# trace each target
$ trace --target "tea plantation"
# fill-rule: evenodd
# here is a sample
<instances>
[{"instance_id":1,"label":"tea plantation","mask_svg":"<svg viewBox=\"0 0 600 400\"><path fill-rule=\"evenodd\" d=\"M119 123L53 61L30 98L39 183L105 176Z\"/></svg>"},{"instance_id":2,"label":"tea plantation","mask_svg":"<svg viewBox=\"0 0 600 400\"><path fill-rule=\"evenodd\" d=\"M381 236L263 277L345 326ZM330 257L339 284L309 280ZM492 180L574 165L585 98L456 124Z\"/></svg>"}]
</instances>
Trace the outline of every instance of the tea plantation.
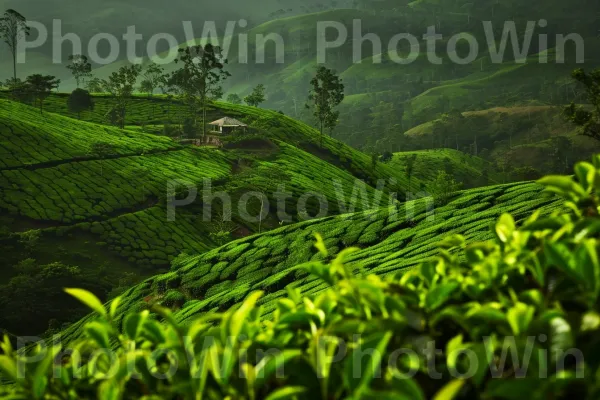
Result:
<instances>
[{"instance_id":1,"label":"tea plantation","mask_svg":"<svg viewBox=\"0 0 600 400\"><path fill-rule=\"evenodd\" d=\"M41 167L59 163L64 160L82 159L93 158L89 153L90 143L97 141L114 145L114 155L123 156L141 154L145 152L162 152L182 148L171 140L165 137L121 131L117 128L82 122L50 113L45 113L42 117L37 109L14 102L0 99L0 127L2 134L0 145L0 166L2 170L26 167Z\"/></svg>"},{"instance_id":2,"label":"tea plantation","mask_svg":"<svg viewBox=\"0 0 600 400\"><path fill-rule=\"evenodd\" d=\"M257 115L268 115L270 122L254 132L232 140L222 149L181 145L171 138L77 120L46 111L43 115L36 108L0 99L0 152L3 156L0 171L0 239L8 252L1 262L0 277L7 282L16 275L14 267L29 259L50 263L57 262L81 267L88 277L105 270L113 283L104 283L107 292L120 280L119 276L129 272L139 280L165 269L180 253L199 254L230 240L315 216L359 211L395 203L389 195L403 196L403 186L392 178L399 173L384 165L370 166L370 157L327 138L322 149L317 143L311 128L298 124L301 134L287 135L295 125L288 121L292 128L269 128L287 117L265 111L256 111ZM241 218L239 202L250 191L264 194L268 209L260 223ZM212 201L215 212L208 221L203 220L204 207L203 188L215 194L222 191L231 197L232 223L220 224L221 200ZM196 200L190 205L176 209L175 222L166 220L170 198L166 187L169 181L183 183L171 193L179 198L187 194L184 183L198 188ZM250 198L245 207L250 216L260 216L259 198ZM299 139L309 149L321 149L326 155L319 157L289 143ZM90 150L96 142L106 143L110 150L105 154L97 154ZM284 216L278 214L278 192L286 192ZM382 178L383 192L368 184L357 182L358 175L375 184ZM211 188L203 187L206 179L210 180ZM342 165L349 165L356 173L346 170ZM102 298L107 294L94 289Z\"/></svg>"},{"instance_id":3,"label":"tea plantation","mask_svg":"<svg viewBox=\"0 0 600 400\"><path fill-rule=\"evenodd\" d=\"M561 203L555 198L544 193L539 185L532 183L519 183L468 190L460 193L447 205L435 208L430 198L413 201L396 206L308 221L239 240L197 256L180 256L173 264L171 272L150 278L125 292L118 312L119 318L128 310L145 308L156 303L177 308L175 315L179 321L184 322L205 312L223 311L236 304L254 290L263 290L266 294L262 301L266 312L272 311L275 305L274 300L286 295L286 285L299 289L305 294L313 294L325 289L326 285L321 281L296 268L299 263L321 259L317 250L308 245L316 232L321 234L327 247L333 255L345 248L355 246L361 249L347 258L348 266L353 269L362 268L383 276L407 269L437 254L437 245L442 237L455 233L464 235L468 241L487 240L490 235L490 225L503 213L510 213L518 219L526 217L538 208L544 215L561 207ZM83 320L63 332L67 341L79 336Z\"/></svg>"},{"instance_id":4,"label":"tea plantation","mask_svg":"<svg viewBox=\"0 0 600 400\"><path fill-rule=\"evenodd\" d=\"M208 122L227 116L235 118L249 125L254 132L265 138L280 140L300 148L334 165L347 171L354 176L365 181L372 186L376 186L378 179L394 179L400 188L407 188L408 181L403 171L382 163L373 166L369 155L363 153L339 141L326 136L321 138L317 130L301 122L274 111L223 102L215 102L208 106L207 115ZM158 95L151 98L144 96L137 96L132 99L126 117L127 128L163 134L164 125L181 125L189 114L188 108L178 100L169 99L163 96ZM114 99L101 95L94 95L94 110L83 112L81 116L82 120L102 124L109 124L106 114L113 106ZM53 94L46 100L45 109L51 112L75 118L75 114L69 111L67 105L68 94Z\"/></svg>"},{"instance_id":5,"label":"tea plantation","mask_svg":"<svg viewBox=\"0 0 600 400\"><path fill-rule=\"evenodd\" d=\"M440 149L417 151L411 151L395 153L390 163L391 166L400 169L405 169L408 158L415 157L413 177L423 182L430 182L434 181L440 171L444 171L454 178L458 182L463 183L464 187L469 188L504 183L502 174L498 173L492 163L481 158L452 149L445 148Z\"/></svg>"}]
</instances>

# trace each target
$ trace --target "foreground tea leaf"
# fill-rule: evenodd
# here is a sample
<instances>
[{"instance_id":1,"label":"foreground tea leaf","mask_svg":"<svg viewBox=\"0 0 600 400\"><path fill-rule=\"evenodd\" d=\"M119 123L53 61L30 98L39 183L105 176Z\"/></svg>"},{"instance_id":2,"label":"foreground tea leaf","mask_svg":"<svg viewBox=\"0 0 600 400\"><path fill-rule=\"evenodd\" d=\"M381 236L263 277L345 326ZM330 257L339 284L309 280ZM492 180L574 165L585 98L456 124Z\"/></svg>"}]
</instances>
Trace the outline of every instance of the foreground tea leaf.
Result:
<instances>
[{"instance_id":1,"label":"foreground tea leaf","mask_svg":"<svg viewBox=\"0 0 600 400\"><path fill-rule=\"evenodd\" d=\"M69 288L64 291L74 297L87 306L91 309L97 312L103 316L106 316L107 314L106 310L100 300L92 293L88 291L81 289Z\"/></svg>"}]
</instances>

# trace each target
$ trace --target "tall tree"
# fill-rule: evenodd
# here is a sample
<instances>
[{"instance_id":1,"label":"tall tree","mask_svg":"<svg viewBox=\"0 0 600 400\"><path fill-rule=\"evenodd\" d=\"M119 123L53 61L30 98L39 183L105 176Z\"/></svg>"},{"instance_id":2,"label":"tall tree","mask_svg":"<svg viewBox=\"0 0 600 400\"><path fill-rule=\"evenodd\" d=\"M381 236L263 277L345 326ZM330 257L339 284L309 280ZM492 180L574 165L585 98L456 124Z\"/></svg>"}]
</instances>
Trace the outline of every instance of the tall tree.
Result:
<instances>
[{"instance_id":1,"label":"tall tree","mask_svg":"<svg viewBox=\"0 0 600 400\"><path fill-rule=\"evenodd\" d=\"M155 63L151 62L142 73L142 81L140 85L140 90L148 95L149 99L152 99L155 90L160 87L166 78L164 68L159 65ZM154 102L151 102L151 118L154 119L155 109Z\"/></svg>"},{"instance_id":2,"label":"tall tree","mask_svg":"<svg viewBox=\"0 0 600 400\"><path fill-rule=\"evenodd\" d=\"M255 107L257 107L265 101L265 87L263 84L259 84L253 89L252 93L244 98L244 101L249 105Z\"/></svg>"},{"instance_id":3,"label":"tall tree","mask_svg":"<svg viewBox=\"0 0 600 400\"><path fill-rule=\"evenodd\" d=\"M43 114L43 104L45 99L51 94L52 90L57 89L61 81L54 76L48 75L35 74L27 77L26 83L27 89L31 94L34 100L38 102L40 109L40 113Z\"/></svg>"},{"instance_id":4,"label":"tall tree","mask_svg":"<svg viewBox=\"0 0 600 400\"><path fill-rule=\"evenodd\" d=\"M155 63L150 63L143 71L141 76L142 80L141 85L141 89L145 92L151 97L153 96L156 89L160 87L162 82L164 81L165 75L164 68L159 65Z\"/></svg>"},{"instance_id":5,"label":"tall tree","mask_svg":"<svg viewBox=\"0 0 600 400\"><path fill-rule=\"evenodd\" d=\"M103 91L103 81L99 78L96 77L89 80L86 85L87 89L90 93L99 93Z\"/></svg>"},{"instance_id":6,"label":"tall tree","mask_svg":"<svg viewBox=\"0 0 600 400\"><path fill-rule=\"evenodd\" d=\"M69 60L70 64L66 66L71 72L76 82L77 89L81 87L79 86L84 83L86 79L92 76L91 72L92 68L91 64L86 56L78 54L74 55L70 55Z\"/></svg>"},{"instance_id":7,"label":"tall tree","mask_svg":"<svg viewBox=\"0 0 600 400\"><path fill-rule=\"evenodd\" d=\"M173 100L176 96L182 96L184 92L178 82L180 74L176 71L172 73L164 75L160 83L159 88L163 95L167 96L167 106L164 110L166 114L167 118L167 124L164 126L170 126L171 122L171 111Z\"/></svg>"},{"instance_id":8,"label":"tall tree","mask_svg":"<svg viewBox=\"0 0 600 400\"><path fill-rule=\"evenodd\" d=\"M12 9L7 9L0 21L0 34L8 46L13 59L13 78L16 82L17 76L17 72L16 63L17 49L19 41L23 39L30 34L30 29L26 24L26 18L16 11Z\"/></svg>"},{"instance_id":9,"label":"tall tree","mask_svg":"<svg viewBox=\"0 0 600 400\"><path fill-rule=\"evenodd\" d=\"M32 97L28 89L26 82L25 82L18 78L17 79L11 78L6 80L2 85L7 89L10 94L13 101L26 102Z\"/></svg>"},{"instance_id":10,"label":"tall tree","mask_svg":"<svg viewBox=\"0 0 600 400\"><path fill-rule=\"evenodd\" d=\"M67 101L69 111L73 112L77 114L79 120L81 117L81 111L92 110L94 107L94 103L92 97L89 92L83 89L78 88L72 92Z\"/></svg>"},{"instance_id":11,"label":"tall tree","mask_svg":"<svg viewBox=\"0 0 600 400\"><path fill-rule=\"evenodd\" d=\"M107 80L103 80L103 89L112 95L115 101L115 105L111 111L112 112L116 113L116 121L119 127L124 128L127 108L132 97L137 80L141 72L141 66L139 65L122 66L118 71L112 73Z\"/></svg>"},{"instance_id":12,"label":"tall tree","mask_svg":"<svg viewBox=\"0 0 600 400\"><path fill-rule=\"evenodd\" d=\"M202 139L204 140L206 133L206 109L209 102L221 98L223 94L221 83L231 74L223 69L227 61L222 55L222 48L207 43L205 46L199 45L179 49L179 55L175 62L182 64L181 68L174 73L173 77L174 83L183 90L185 98L192 111L195 124L196 124L198 104L201 109L203 126L202 131Z\"/></svg>"},{"instance_id":13,"label":"tall tree","mask_svg":"<svg viewBox=\"0 0 600 400\"><path fill-rule=\"evenodd\" d=\"M227 102L238 105L242 103L242 100L238 94L234 93L233 94L229 94L227 97Z\"/></svg>"},{"instance_id":14,"label":"tall tree","mask_svg":"<svg viewBox=\"0 0 600 400\"><path fill-rule=\"evenodd\" d=\"M313 110L313 114L319 123L321 138L321 147L322 145L324 128L332 129L338 124L339 112L334 109L344 100L344 86L341 82L340 78L331 70L321 65L317 70L316 76L310 82L311 87L306 107Z\"/></svg>"}]
</instances>

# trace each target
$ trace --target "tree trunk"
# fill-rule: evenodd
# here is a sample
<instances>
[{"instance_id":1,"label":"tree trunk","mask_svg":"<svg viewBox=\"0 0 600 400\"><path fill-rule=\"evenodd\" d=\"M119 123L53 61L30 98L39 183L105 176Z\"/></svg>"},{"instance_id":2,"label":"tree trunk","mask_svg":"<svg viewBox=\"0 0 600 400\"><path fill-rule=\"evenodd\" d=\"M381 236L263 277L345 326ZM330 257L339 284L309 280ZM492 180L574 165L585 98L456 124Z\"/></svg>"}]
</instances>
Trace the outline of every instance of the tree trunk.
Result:
<instances>
[{"instance_id":1,"label":"tree trunk","mask_svg":"<svg viewBox=\"0 0 600 400\"><path fill-rule=\"evenodd\" d=\"M321 119L320 124L320 146L322 149L323 145L323 122Z\"/></svg>"},{"instance_id":2,"label":"tree trunk","mask_svg":"<svg viewBox=\"0 0 600 400\"><path fill-rule=\"evenodd\" d=\"M15 83L16 83L17 76L16 67L16 50L14 50L13 55L13 75Z\"/></svg>"},{"instance_id":3,"label":"tree trunk","mask_svg":"<svg viewBox=\"0 0 600 400\"><path fill-rule=\"evenodd\" d=\"M204 99L203 104L203 131L202 140L204 143L206 132L206 99Z\"/></svg>"}]
</instances>

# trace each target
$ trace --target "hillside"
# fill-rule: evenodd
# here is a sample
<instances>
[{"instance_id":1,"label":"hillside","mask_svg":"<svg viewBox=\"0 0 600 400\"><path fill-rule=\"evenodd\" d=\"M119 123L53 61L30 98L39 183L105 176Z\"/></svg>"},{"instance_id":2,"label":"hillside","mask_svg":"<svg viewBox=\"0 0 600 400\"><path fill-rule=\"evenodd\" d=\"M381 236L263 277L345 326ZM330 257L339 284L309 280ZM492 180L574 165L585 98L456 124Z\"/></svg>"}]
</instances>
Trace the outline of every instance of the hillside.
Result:
<instances>
[{"instance_id":1,"label":"hillside","mask_svg":"<svg viewBox=\"0 0 600 400\"><path fill-rule=\"evenodd\" d=\"M570 170L577 160L588 158L600 149L600 143L592 139L578 135L578 129L563 116L561 107L553 106L524 106L520 107L498 107L484 110L445 114L440 118L415 127L406 132L406 136L412 147L421 148L432 148L441 147L458 148L465 152L477 155L492 164L492 168L500 173L500 182L506 181L534 179L548 173L564 173Z\"/></svg>"},{"instance_id":2,"label":"hillside","mask_svg":"<svg viewBox=\"0 0 600 400\"><path fill-rule=\"evenodd\" d=\"M393 274L406 269L436 254L438 242L445 236L454 233L464 234L468 241L489 239L489 225L503 213L511 213L518 219L526 217L538 207L544 215L562 206L554 197L541 194L541 187L533 183L520 183L473 189L458 193L449 204L434 209L429 198L403 204L397 207L376 209L361 213L349 214L304 222L235 241L200 255L179 258L168 273L155 276L126 291L119 307L119 318L128 310L144 309L150 304L159 303L175 309L178 321L188 321L204 312L223 311L245 298L252 291L262 289L267 295L261 300L267 312L273 311L273 300L285 295L287 285L301 289L303 294L314 294L327 287L323 282L292 267L321 257L310 244L315 233L320 233L333 255L348 246L358 246L361 250L349 256L349 266L354 269L359 266L379 275ZM69 341L79 335L83 320L64 331L63 339Z\"/></svg>"},{"instance_id":3,"label":"hillside","mask_svg":"<svg viewBox=\"0 0 600 400\"><path fill-rule=\"evenodd\" d=\"M379 179L387 179L389 187L398 192L399 199L403 198L404 189L409 185L404 173L381 163L373 167L371 157L335 139L325 136L321 138L317 130L304 123L272 110L231 104L226 102L214 102L208 107L207 118L209 122L226 116L233 117L249 125L255 133L262 137L282 141L297 147L319 158L344 170L375 187ZM133 99L127 113L126 122L129 129L164 134L165 126L182 126L190 111L178 100L168 100L163 96L148 97L139 95ZM81 119L99 124L109 124L106 115L113 106L113 101L109 96L98 95L94 97L94 110L81 113ZM67 110L67 93L52 94L46 101L45 110L74 118L77 116ZM396 180L397 184L389 184L390 179Z\"/></svg>"},{"instance_id":4,"label":"hillside","mask_svg":"<svg viewBox=\"0 0 600 400\"><path fill-rule=\"evenodd\" d=\"M395 153L390 163L391 166L401 170L405 170L406 162L409 157L416 157L414 165L413 176L418 180L424 182L433 182L440 171L444 171L454 178L455 181L463 184L463 188L470 188L495 184L502 183L502 176L495 171L495 167L489 162L480 158L452 149L443 148L433 150L411 151Z\"/></svg>"},{"instance_id":5,"label":"hillside","mask_svg":"<svg viewBox=\"0 0 600 400\"><path fill-rule=\"evenodd\" d=\"M342 104L340 123L334 134L339 139L355 147L379 151L399 151L403 132L454 110L462 112L509 106L538 105L561 105L581 99L581 90L570 78L571 70L581 67L590 69L600 65L598 54L600 43L596 32L598 5L585 0L576 0L565 15L564 5L558 1L511 2L507 4L484 0L474 3L463 0L446 4L430 0L392 6L379 2L366 0L360 9L337 9L276 19L248 29L248 47L241 46L237 36L221 38L220 44L230 41L227 70L233 74L225 83L225 95L235 93L245 97L257 84L265 84L267 97L266 107L282 111L298 119L310 121L311 117L303 107L316 63L318 36L317 22L328 21L342 24L349 37L342 46L328 50L326 66L339 73L345 85L347 98ZM536 27L526 59L513 56L513 47L509 42L501 63L493 62L482 21L492 20L496 42L500 37L505 21L515 21L521 42L527 21L538 21L547 20L548 28ZM418 38L421 51L412 63L401 65L392 61L387 44L394 35L407 32ZM465 57L466 48L458 46L455 55L445 51L450 37L465 32L472 34L479 44L479 52L473 61L465 64L452 61L453 56ZM356 54L352 41L355 20L361 20L362 34L372 33L381 39L383 54L379 54L368 41L362 47L362 57ZM564 63L557 55L556 35L577 32L584 40L583 60L579 59L571 42L566 46ZM431 63L423 35L432 24L443 37L435 48L441 63ZM286 46L279 51L271 41L264 48L256 41L259 36L267 37L271 34L279 34ZM95 70L95 76L105 77L124 62L119 62ZM541 34L548 34L548 47L541 46L537 37ZM409 49L404 45L398 49L399 56L406 57ZM265 54L265 62L254 62L263 50ZM177 65L167 65L166 70L173 70ZM381 55L381 64L373 59ZM64 88L70 88L70 83L66 82ZM247 61L240 54L249 56Z\"/></svg>"},{"instance_id":6,"label":"hillside","mask_svg":"<svg viewBox=\"0 0 600 400\"><path fill-rule=\"evenodd\" d=\"M5 283L22 272L25 260L31 259L43 266L56 262L81 268L81 283L105 298L108 291L118 286L125 287L144 277L162 270L181 253L196 254L204 252L232 239L315 216L363 210L390 204L390 198L369 185L369 181L385 180L384 192L389 193L403 186L388 180L403 173L380 163L373 169L369 157L327 138L321 149L312 129L276 113L243 107L230 110L235 116L246 119L252 117L241 113L247 110L264 123L259 131L230 143L222 149L183 146L167 137L80 121L48 112L41 115L36 108L0 99L0 152L2 159L0 170L0 217L3 247L10 250L3 259L0 276ZM184 181L200 187L195 203L176 209L176 220L170 223L167 218L167 183L173 180ZM223 213L222 202L215 200L209 221L204 220L203 188L205 179L211 179L211 193L225 192L231 197L232 221L224 224L218 219ZM260 215L260 202L256 197L247 201L245 209L237 205L248 191L263 193L267 209L260 224L243 216L244 209L252 218ZM109 155L90 154L90 145L97 141L112 145ZM280 215L278 192L282 188L290 195L285 202L287 217ZM30 329L43 329L47 320L36 316L36 323L27 323ZM328 208L321 208L317 198L304 195L318 192ZM357 177L366 177L367 184L357 185ZM184 189L177 198L187 194Z\"/></svg>"}]
</instances>

